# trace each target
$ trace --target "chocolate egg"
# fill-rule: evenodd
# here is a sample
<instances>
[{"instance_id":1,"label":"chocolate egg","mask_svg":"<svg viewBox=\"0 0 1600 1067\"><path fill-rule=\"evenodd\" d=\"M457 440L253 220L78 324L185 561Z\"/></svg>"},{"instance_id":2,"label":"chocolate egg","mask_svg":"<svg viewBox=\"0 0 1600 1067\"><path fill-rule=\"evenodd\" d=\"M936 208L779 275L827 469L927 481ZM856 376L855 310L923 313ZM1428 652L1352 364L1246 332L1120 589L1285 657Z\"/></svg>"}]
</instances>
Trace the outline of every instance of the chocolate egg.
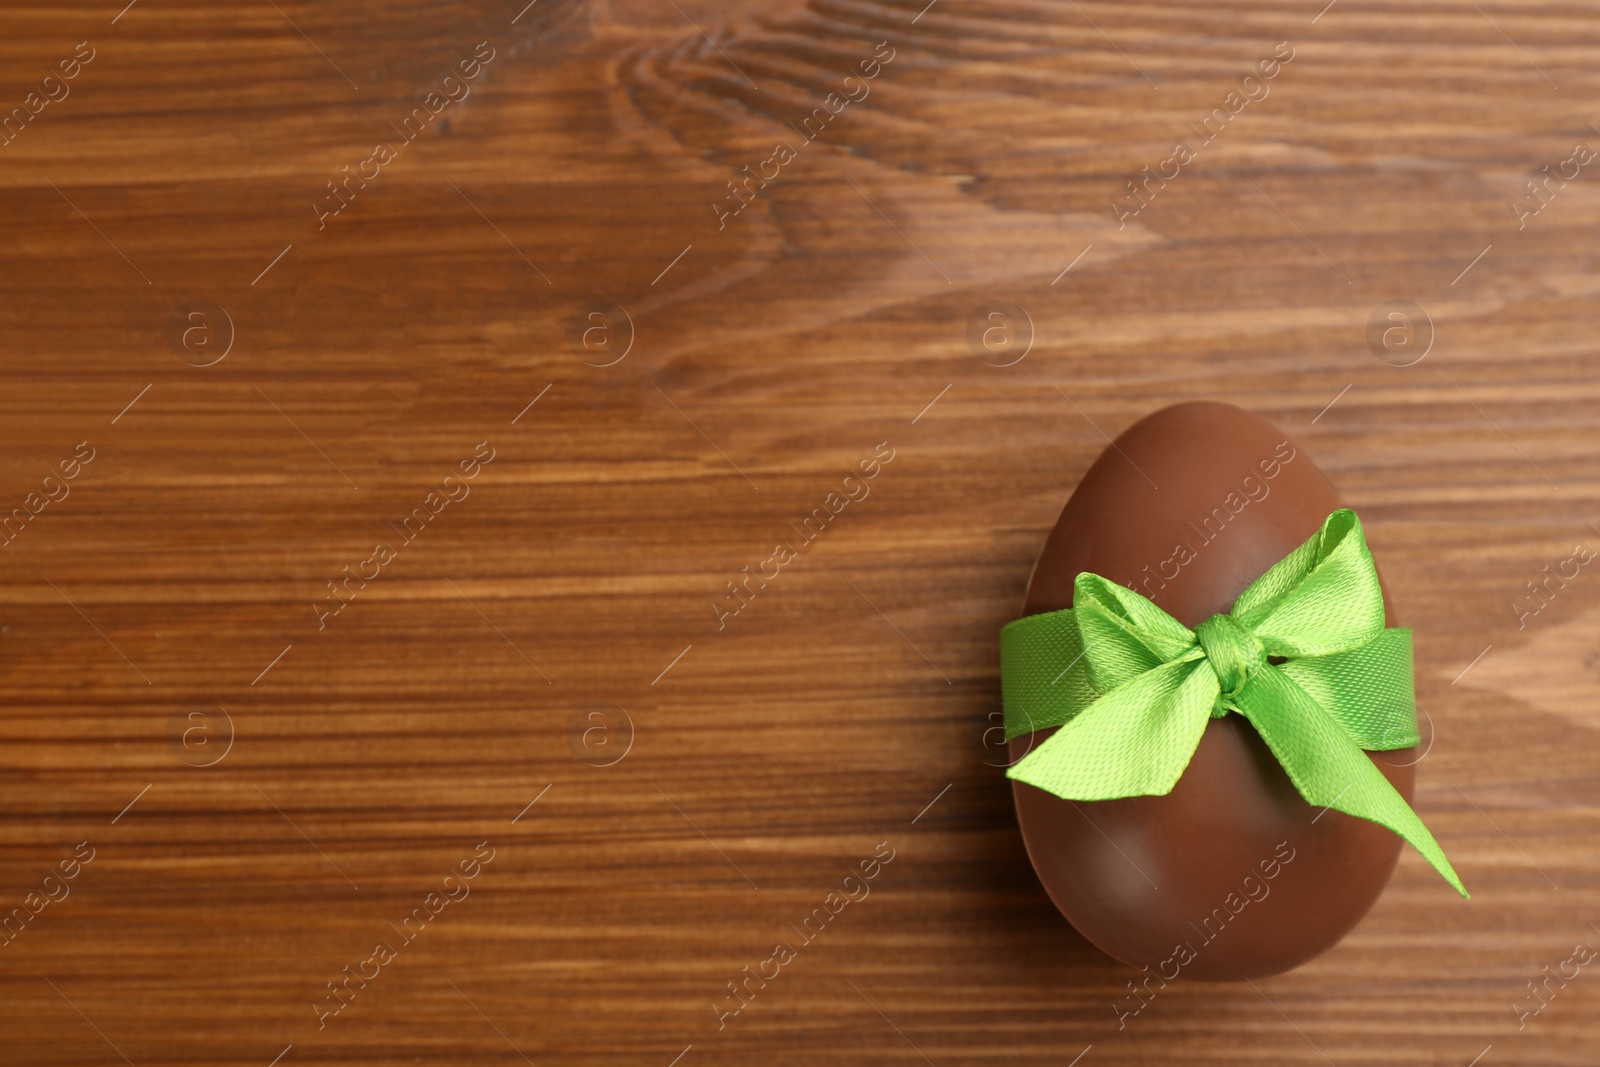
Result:
<instances>
[{"instance_id":1,"label":"chocolate egg","mask_svg":"<svg viewBox=\"0 0 1600 1067\"><path fill-rule=\"evenodd\" d=\"M1314 807L1302 798L1251 725L1237 713L1210 721L1190 763L1170 794L1088 802L1066 800L1022 782L1013 782L1014 801L1029 857L1051 900L1078 931L1109 955L1165 979L1235 980L1275 974L1301 964L1336 944L1375 903L1395 867L1402 840L1370 821ZM1269 423L1232 405L1206 402L1180 404L1154 413L1125 431L1089 468L1047 540L1027 588L1024 616L1071 607L1075 575L1086 570L1130 586L1189 628L1229 608L1245 588L1312 535L1341 503L1332 485L1305 452ZM1414 786L1413 749L1367 755L1409 803ZM1054 732L1043 730L1010 741L1013 763Z\"/></svg>"}]
</instances>

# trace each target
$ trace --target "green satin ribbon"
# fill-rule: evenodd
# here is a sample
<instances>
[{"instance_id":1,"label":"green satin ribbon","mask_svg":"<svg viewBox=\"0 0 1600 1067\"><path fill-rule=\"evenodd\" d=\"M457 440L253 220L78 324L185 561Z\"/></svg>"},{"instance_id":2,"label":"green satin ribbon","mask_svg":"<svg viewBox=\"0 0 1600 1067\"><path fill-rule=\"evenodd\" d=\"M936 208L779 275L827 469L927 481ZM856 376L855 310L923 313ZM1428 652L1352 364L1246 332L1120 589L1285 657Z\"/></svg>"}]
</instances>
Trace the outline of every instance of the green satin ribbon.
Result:
<instances>
[{"instance_id":1,"label":"green satin ribbon","mask_svg":"<svg viewBox=\"0 0 1600 1067\"><path fill-rule=\"evenodd\" d=\"M1463 896L1469 896L1430 831L1362 751L1402 749L1417 744L1410 629L1384 628L1384 604L1374 564L1355 513L1343 509L1330 515L1319 531L1244 590L1228 613L1214 615L1191 631L1140 594L1093 573L1079 573L1074 584L1074 608L1017 619L1001 631L1001 665L1007 739L1057 725L1062 727L1009 770L1008 776L1072 801L1168 794L1187 767L1209 719L1237 711L1251 723L1307 802L1381 824L1409 842Z\"/></svg>"}]
</instances>

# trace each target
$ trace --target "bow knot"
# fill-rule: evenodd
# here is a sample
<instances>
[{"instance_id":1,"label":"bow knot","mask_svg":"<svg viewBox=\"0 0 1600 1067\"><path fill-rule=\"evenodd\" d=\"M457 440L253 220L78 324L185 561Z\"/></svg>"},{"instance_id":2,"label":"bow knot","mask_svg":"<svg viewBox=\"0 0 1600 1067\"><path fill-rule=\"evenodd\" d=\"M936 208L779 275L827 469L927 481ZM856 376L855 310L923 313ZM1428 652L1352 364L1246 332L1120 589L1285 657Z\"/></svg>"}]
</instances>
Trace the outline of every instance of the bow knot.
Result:
<instances>
[{"instance_id":1,"label":"bow knot","mask_svg":"<svg viewBox=\"0 0 1600 1067\"><path fill-rule=\"evenodd\" d=\"M1213 717L1219 717L1231 707L1250 678L1268 662L1264 645L1254 632L1227 613L1218 613L1203 621L1195 630L1197 642L1217 675L1220 692L1212 711Z\"/></svg>"},{"instance_id":2,"label":"bow knot","mask_svg":"<svg viewBox=\"0 0 1600 1067\"><path fill-rule=\"evenodd\" d=\"M1466 892L1431 833L1364 752L1417 745L1411 631L1386 627L1382 590L1356 514L1340 509L1329 516L1319 531L1251 584L1225 613L1213 615L1192 631L1139 593L1090 572L1076 576L1073 608L1015 620L1001 631L1001 668L1008 738L1060 726L1008 771L1008 776L1072 801L1169 794L1189 764L1210 718L1236 712L1246 717L1307 803L1376 822L1408 840L1463 896Z\"/></svg>"}]
</instances>

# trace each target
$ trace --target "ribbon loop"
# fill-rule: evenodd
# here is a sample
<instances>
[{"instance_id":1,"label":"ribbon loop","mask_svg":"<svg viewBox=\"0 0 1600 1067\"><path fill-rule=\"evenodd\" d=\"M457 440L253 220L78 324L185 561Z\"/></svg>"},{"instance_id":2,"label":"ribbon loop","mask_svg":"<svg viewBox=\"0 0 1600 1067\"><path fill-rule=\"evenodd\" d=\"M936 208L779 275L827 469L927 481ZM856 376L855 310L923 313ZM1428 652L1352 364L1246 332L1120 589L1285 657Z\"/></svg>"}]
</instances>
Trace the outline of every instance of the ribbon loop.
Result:
<instances>
[{"instance_id":1,"label":"ribbon loop","mask_svg":"<svg viewBox=\"0 0 1600 1067\"><path fill-rule=\"evenodd\" d=\"M1146 598L1103 577L1084 572L1076 577L1073 608L1015 620L1001 631L1001 668L1008 739L1050 726L1062 727L1007 771L1008 776L1073 801L1167 794L1186 770L1209 719L1237 711L1253 724L1306 802L1379 823L1411 843L1463 897L1467 893L1429 830L1363 752L1409 747L1417 740L1410 630L1385 629L1382 593L1358 517L1342 509L1329 516L1318 532L1251 584L1227 612L1213 615L1192 632Z\"/></svg>"},{"instance_id":2,"label":"ribbon loop","mask_svg":"<svg viewBox=\"0 0 1600 1067\"><path fill-rule=\"evenodd\" d=\"M1220 688L1217 710L1233 706L1244 685L1257 670L1267 664L1266 652L1259 638L1230 614L1219 613L1202 622L1195 632L1199 644L1217 675Z\"/></svg>"}]
</instances>

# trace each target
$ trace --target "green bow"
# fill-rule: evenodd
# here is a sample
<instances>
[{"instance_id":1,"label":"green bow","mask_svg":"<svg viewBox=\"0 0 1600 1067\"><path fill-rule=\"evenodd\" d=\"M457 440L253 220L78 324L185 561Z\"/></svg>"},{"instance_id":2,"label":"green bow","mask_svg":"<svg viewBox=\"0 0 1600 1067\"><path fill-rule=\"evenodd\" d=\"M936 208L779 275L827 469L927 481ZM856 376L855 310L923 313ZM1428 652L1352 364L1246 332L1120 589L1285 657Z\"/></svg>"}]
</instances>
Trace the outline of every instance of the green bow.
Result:
<instances>
[{"instance_id":1,"label":"green bow","mask_svg":"<svg viewBox=\"0 0 1600 1067\"><path fill-rule=\"evenodd\" d=\"M1373 561L1355 513L1339 509L1314 535L1245 589L1227 614L1216 614L1191 631L1140 594L1087 571L1075 578L1074 608L1017 619L1001 631L1001 663L1007 739L1056 725L1062 727L1006 773L1067 800L1097 800L1169 793L1191 760L1208 720L1236 710L1252 724L1308 803L1379 823L1412 844L1463 897L1467 892L1426 826L1363 752L1417 745L1410 629L1384 628L1384 604Z\"/></svg>"}]
</instances>

